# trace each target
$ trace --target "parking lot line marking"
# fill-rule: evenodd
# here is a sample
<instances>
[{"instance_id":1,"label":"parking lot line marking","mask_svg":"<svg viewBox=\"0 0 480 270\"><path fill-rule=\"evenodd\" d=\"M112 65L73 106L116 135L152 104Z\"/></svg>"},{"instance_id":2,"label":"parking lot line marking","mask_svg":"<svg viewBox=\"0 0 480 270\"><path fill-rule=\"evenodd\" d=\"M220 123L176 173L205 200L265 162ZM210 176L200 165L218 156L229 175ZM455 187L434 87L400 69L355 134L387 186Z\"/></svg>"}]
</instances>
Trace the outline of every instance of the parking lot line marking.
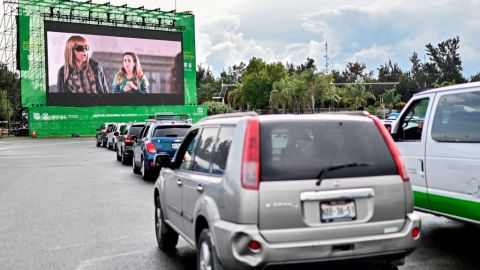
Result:
<instances>
[{"instance_id":1,"label":"parking lot line marking","mask_svg":"<svg viewBox=\"0 0 480 270\"><path fill-rule=\"evenodd\" d=\"M24 148L38 147L47 146L61 145L70 144L90 143L92 142L90 141L78 141L76 142L68 142L43 144L33 144L17 146L10 147L0 148L0 151L5 150L15 149Z\"/></svg>"},{"instance_id":2,"label":"parking lot line marking","mask_svg":"<svg viewBox=\"0 0 480 270\"><path fill-rule=\"evenodd\" d=\"M158 249L143 249L145 250L140 250L129 252L100 257L86 260L80 262L79 266L75 269L78 270L83 270L94 265L96 263L103 261L120 257L129 256L137 254L141 254L146 252L150 252Z\"/></svg>"}]
</instances>

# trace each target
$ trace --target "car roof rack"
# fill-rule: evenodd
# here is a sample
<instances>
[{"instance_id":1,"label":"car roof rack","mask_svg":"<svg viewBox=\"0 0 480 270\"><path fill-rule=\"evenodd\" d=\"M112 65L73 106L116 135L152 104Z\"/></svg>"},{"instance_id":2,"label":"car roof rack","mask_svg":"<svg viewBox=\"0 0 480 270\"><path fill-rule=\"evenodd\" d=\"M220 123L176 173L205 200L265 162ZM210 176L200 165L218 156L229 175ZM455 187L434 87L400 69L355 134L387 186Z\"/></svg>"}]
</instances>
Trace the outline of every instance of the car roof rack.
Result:
<instances>
[{"instance_id":1,"label":"car roof rack","mask_svg":"<svg viewBox=\"0 0 480 270\"><path fill-rule=\"evenodd\" d=\"M168 114L157 114L149 116L149 119L158 120L185 120L190 119L190 116L187 114L170 114L166 113Z\"/></svg>"},{"instance_id":2,"label":"car roof rack","mask_svg":"<svg viewBox=\"0 0 480 270\"><path fill-rule=\"evenodd\" d=\"M344 112L321 112L321 114L340 114L345 115L362 116L367 116L371 114L367 111L346 111Z\"/></svg>"},{"instance_id":3,"label":"car roof rack","mask_svg":"<svg viewBox=\"0 0 480 270\"><path fill-rule=\"evenodd\" d=\"M209 116L201 120L202 121L210 120L212 119L231 118L237 117L252 116L258 116L258 114L256 112L252 111L249 111L247 112L228 113Z\"/></svg>"}]
</instances>

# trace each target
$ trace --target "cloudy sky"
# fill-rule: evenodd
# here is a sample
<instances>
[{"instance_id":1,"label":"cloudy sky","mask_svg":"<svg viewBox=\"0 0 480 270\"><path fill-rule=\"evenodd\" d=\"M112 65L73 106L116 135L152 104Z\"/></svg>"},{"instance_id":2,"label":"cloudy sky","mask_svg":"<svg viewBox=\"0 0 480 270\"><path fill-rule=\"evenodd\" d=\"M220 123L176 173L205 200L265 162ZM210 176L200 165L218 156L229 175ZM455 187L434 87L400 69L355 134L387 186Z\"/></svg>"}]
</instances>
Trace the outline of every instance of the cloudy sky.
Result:
<instances>
[{"instance_id":1,"label":"cloudy sky","mask_svg":"<svg viewBox=\"0 0 480 270\"><path fill-rule=\"evenodd\" d=\"M480 17L477 13L480 9L480 0L426 0L422 1L404 0L348 0L344 1L304 0L287 1L269 0L231 0L225 1L215 0L176 0L177 11L193 11L196 22L196 42L197 64L208 66L217 76L223 69L243 61L247 62L253 56L259 57L269 62L274 61L303 63L307 57L314 58L318 68L325 69L325 42L328 42L329 69L344 69L347 62L359 61L367 63L367 70L374 70L389 59L399 63L404 70L411 68L409 58L415 50L422 59L429 59L424 50L427 43L437 44L442 41L456 36L460 36L460 52L465 74L468 77L480 71ZM144 5L146 9L159 7L163 10L175 9L175 0L155 0L112 0L112 4L125 4L134 7Z\"/></svg>"}]
</instances>

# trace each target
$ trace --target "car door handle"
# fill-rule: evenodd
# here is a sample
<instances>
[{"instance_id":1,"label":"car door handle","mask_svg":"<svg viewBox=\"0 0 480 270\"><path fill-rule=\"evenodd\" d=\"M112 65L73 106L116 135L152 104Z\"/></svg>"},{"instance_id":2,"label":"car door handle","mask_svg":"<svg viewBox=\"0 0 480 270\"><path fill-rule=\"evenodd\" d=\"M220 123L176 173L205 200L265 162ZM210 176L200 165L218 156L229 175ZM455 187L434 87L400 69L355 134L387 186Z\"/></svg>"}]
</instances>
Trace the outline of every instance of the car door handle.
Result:
<instances>
[{"instance_id":1,"label":"car door handle","mask_svg":"<svg viewBox=\"0 0 480 270\"><path fill-rule=\"evenodd\" d=\"M204 186L200 184L198 185L197 186L197 191L201 193L203 193L204 189Z\"/></svg>"},{"instance_id":2,"label":"car door handle","mask_svg":"<svg viewBox=\"0 0 480 270\"><path fill-rule=\"evenodd\" d=\"M178 179L177 181L177 185L180 186L184 185L183 184L182 180Z\"/></svg>"}]
</instances>

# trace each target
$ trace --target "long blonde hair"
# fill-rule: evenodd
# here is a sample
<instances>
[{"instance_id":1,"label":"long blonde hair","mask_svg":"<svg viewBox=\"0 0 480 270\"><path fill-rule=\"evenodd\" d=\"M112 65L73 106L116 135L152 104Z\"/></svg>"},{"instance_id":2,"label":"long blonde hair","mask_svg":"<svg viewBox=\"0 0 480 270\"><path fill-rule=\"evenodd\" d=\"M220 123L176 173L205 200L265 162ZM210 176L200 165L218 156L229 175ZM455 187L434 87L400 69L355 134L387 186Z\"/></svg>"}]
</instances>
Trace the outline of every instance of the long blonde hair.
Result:
<instances>
[{"instance_id":1,"label":"long blonde hair","mask_svg":"<svg viewBox=\"0 0 480 270\"><path fill-rule=\"evenodd\" d=\"M72 35L66 42L64 56L65 56L64 73L64 81L67 81L70 70L72 70L76 68L75 60L74 47L76 45L87 45L87 40L81 36L76 35ZM94 80L94 75L91 69L89 62L89 56L87 53L86 64L86 69L87 73L90 78L90 80Z\"/></svg>"},{"instance_id":2,"label":"long blonde hair","mask_svg":"<svg viewBox=\"0 0 480 270\"><path fill-rule=\"evenodd\" d=\"M134 61L135 65L133 70L134 76L134 82L138 87L139 85L140 80L142 80L144 75L143 71L141 67L140 61L136 53L132 52L125 52L122 56L122 65L119 71L117 78L117 84L121 84L124 79L125 77L126 79L126 71L123 65L123 61L124 57L128 55L132 57Z\"/></svg>"}]
</instances>

